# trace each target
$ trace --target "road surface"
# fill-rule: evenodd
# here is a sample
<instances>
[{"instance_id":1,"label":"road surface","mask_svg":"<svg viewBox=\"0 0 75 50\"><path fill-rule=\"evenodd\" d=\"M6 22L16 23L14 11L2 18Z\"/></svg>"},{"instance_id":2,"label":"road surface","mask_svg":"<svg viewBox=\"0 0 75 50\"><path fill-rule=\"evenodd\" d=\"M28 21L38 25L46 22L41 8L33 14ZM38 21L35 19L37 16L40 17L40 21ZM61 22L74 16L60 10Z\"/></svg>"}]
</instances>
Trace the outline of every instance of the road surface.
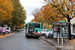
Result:
<instances>
[{"instance_id":1,"label":"road surface","mask_svg":"<svg viewBox=\"0 0 75 50\"><path fill-rule=\"evenodd\" d=\"M3 39L0 39L0 50L56 50L53 48L47 43L39 38L40 39L34 38L26 38L25 35L25 31L20 31L22 32L19 32L11 36L7 37Z\"/></svg>"}]
</instances>

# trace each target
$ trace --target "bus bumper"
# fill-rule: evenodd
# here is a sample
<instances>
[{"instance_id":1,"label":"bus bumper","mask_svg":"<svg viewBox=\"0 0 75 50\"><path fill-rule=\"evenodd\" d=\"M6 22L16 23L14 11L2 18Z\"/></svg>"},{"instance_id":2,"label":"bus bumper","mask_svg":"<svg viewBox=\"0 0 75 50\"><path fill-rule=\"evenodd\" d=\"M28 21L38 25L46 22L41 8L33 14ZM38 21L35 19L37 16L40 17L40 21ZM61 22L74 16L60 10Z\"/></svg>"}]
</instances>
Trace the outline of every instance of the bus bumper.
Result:
<instances>
[{"instance_id":1,"label":"bus bumper","mask_svg":"<svg viewBox=\"0 0 75 50\"><path fill-rule=\"evenodd\" d=\"M42 35L38 34L26 34L26 36L36 37L40 37Z\"/></svg>"}]
</instances>

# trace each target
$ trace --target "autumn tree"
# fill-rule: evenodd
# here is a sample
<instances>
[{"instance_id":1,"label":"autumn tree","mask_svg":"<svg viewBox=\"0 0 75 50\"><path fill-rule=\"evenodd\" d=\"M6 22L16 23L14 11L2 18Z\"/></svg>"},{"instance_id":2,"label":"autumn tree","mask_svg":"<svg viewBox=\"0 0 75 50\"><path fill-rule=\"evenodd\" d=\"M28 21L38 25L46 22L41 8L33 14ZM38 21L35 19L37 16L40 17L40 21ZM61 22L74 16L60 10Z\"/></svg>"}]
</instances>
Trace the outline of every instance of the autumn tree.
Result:
<instances>
[{"instance_id":1,"label":"autumn tree","mask_svg":"<svg viewBox=\"0 0 75 50\"><path fill-rule=\"evenodd\" d=\"M21 4L19 0L12 0L13 4L14 10L12 14L13 18L11 19L12 21L12 26L17 28L21 28L24 27L26 16L26 11L25 11L23 6Z\"/></svg>"},{"instance_id":2,"label":"autumn tree","mask_svg":"<svg viewBox=\"0 0 75 50\"><path fill-rule=\"evenodd\" d=\"M67 19L68 22L70 22L70 19L74 17L75 17L75 15L72 14L73 12L75 14L75 9L74 11L75 7L75 3L74 5L75 0L60 0L62 1L58 0L54 0L50 2L50 0L46 0L48 1L44 0L45 1L48 3L49 3L50 7L52 7L56 9L58 9L56 10L60 12L58 13L57 14L60 15L60 14L64 16L63 17ZM69 26L69 31L68 29L69 33L69 39L71 39L71 34L70 27L70 23ZM54 13L54 11L51 12ZM54 14L55 15L56 15L56 13Z\"/></svg>"},{"instance_id":3,"label":"autumn tree","mask_svg":"<svg viewBox=\"0 0 75 50\"><path fill-rule=\"evenodd\" d=\"M34 19L32 19L32 22L37 22L42 23L42 26L44 22L43 13L40 12L42 11L38 8L36 8L36 10L35 8L33 12L32 10L32 14L34 17Z\"/></svg>"},{"instance_id":4,"label":"autumn tree","mask_svg":"<svg viewBox=\"0 0 75 50\"><path fill-rule=\"evenodd\" d=\"M6 20L10 20L11 17L12 19L12 11L14 10L13 5L11 1L12 0L0 0L0 23L4 23Z\"/></svg>"},{"instance_id":5,"label":"autumn tree","mask_svg":"<svg viewBox=\"0 0 75 50\"><path fill-rule=\"evenodd\" d=\"M38 18L40 17L38 16L40 12L40 10L41 9L37 8L32 11L32 15L34 16L34 20L33 18L31 22L35 22L33 21L38 22L39 22Z\"/></svg>"},{"instance_id":6,"label":"autumn tree","mask_svg":"<svg viewBox=\"0 0 75 50\"><path fill-rule=\"evenodd\" d=\"M41 14L42 12L44 16L44 21L45 19L47 23L59 22L61 20L65 20L65 16L64 18L63 15L57 10L59 9L52 7L54 6L49 5L49 3L45 5L43 10L41 10Z\"/></svg>"}]
</instances>

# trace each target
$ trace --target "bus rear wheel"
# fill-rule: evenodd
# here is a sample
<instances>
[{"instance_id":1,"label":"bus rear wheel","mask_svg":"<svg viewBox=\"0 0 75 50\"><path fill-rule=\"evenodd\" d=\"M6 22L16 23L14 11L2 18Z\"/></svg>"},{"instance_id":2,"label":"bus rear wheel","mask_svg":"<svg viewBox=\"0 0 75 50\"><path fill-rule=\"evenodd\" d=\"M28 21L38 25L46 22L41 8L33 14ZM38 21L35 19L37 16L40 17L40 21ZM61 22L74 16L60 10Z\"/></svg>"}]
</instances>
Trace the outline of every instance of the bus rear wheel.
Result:
<instances>
[{"instance_id":1,"label":"bus rear wheel","mask_svg":"<svg viewBox=\"0 0 75 50\"><path fill-rule=\"evenodd\" d=\"M27 38L28 38L27 34L26 37Z\"/></svg>"}]
</instances>

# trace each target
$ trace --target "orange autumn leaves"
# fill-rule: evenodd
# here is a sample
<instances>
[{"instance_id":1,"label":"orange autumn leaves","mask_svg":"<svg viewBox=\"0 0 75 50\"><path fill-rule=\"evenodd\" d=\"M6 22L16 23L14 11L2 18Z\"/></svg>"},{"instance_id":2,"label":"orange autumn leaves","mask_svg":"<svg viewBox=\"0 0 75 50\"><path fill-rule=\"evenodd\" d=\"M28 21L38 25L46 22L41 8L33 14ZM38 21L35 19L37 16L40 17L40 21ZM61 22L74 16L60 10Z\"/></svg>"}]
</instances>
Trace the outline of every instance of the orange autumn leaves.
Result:
<instances>
[{"instance_id":1,"label":"orange autumn leaves","mask_svg":"<svg viewBox=\"0 0 75 50\"><path fill-rule=\"evenodd\" d=\"M59 14L61 13L57 10L58 9L48 4L46 4L46 5L42 7L40 11L42 12L37 12L38 13L34 14L34 19L33 18L32 23L33 21L43 23L53 23L54 21L59 22L61 20L65 20L65 19L62 14ZM37 11L33 12L35 13Z\"/></svg>"},{"instance_id":2,"label":"orange autumn leaves","mask_svg":"<svg viewBox=\"0 0 75 50\"><path fill-rule=\"evenodd\" d=\"M8 20L13 17L12 16L12 14L11 16L13 9L14 11L13 5L11 1L12 0L0 0L0 20Z\"/></svg>"},{"instance_id":3,"label":"orange autumn leaves","mask_svg":"<svg viewBox=\"0 0 75 50\"><path fill-rule=\"evenodd\" d=\"M55 21L58 22L61 20L65 20L66 19L61 17L63 17L62 14L59 14L61 13L57 10L58 9L54 7L48 4L46 5L45 5L43 10L41 10L41 14L42 12L44 16L44 20L49 20L47 21L51 23Z\"/></svg>"},{"instance_id":4,"label":"orange autumn leaves","mask_svg":"<svg viewBox=\"0 0 75 50\"><path fill-rule=\"evenodd\" d=\"M43 8L42 7L40 11L39 14L43 14L40 16L39 15L33 16L36 17L36 18L34 18L35 21L39 21L40 20L41 21L40 19L43 19L43 21L47 23L48 22L48 23L51 23L55 21L55 22L59 22L60 20L65 20L67 22L68 20L66 20L72 16L72 18L75 17L75 4L74 4L75 0L72 1L72 0L53 0L52 2L51 0L44 0L47 4L43 6ZM36 20L37 18L40 18L39 20ZM41 16L42 18L40 18ZM73 12L74 12L74 13ZM73 14L74 14L74 15Z\"/></svg>"},{"instance_id":5,"label":"orange autumn leaves","mask_svg":"<svg viewBox=\"0 0 75 50\"><path fill-rule=\"evenodd\" d=\"M34 16L34 20L33 18L31 22L38 22L43 23L43 15L44 14L40 13L40 9L38 8L36 8L36 10L35 8L33 12L32 10L32 15Z\"/></svg>"},{"instance_id":6,"label":"orange autumn leaves","mask_svg":"<svg viewBox=\"0 0 75 50\"><path fill-rule=\"evenodd\" d=\"M10 27L15 27L19 28L24 27L25 22L26 18L26 11L25 11L23 6L21 5L20 0L0 0L0 24L3 24L10 25Z\"/></svg>"}]
</instances>

